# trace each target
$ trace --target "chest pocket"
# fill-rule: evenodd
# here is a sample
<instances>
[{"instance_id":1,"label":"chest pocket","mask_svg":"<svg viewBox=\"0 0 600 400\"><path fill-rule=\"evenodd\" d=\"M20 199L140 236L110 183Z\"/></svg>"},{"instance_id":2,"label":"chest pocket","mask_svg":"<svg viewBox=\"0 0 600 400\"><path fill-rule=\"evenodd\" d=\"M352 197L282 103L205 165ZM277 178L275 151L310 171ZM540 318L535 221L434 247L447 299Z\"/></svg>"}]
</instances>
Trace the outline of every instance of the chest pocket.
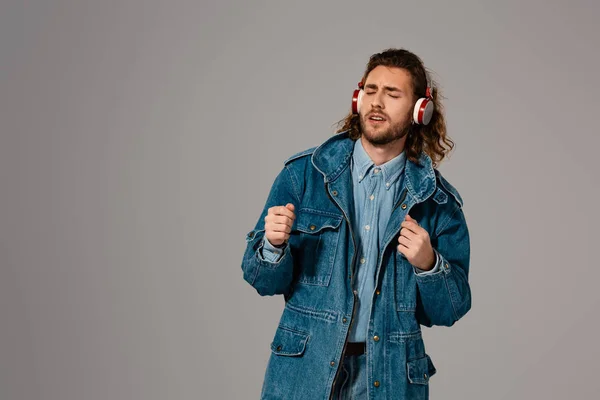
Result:
<instances>
[{"instance_id":1,"label":"chest pocket","mask_svg":"<svg viewBox=\"0 0 600 400\"><path fill-rule=\"evenodd\" d=\"M343 218L342 216L311 209L299 209L295 223L295 228L298 240L294 257L301 270L298 278L298 282L314 285L328 286L330 281L335 261L336 253L340 236L340 225Z\"/></svg>"}]
</instances>

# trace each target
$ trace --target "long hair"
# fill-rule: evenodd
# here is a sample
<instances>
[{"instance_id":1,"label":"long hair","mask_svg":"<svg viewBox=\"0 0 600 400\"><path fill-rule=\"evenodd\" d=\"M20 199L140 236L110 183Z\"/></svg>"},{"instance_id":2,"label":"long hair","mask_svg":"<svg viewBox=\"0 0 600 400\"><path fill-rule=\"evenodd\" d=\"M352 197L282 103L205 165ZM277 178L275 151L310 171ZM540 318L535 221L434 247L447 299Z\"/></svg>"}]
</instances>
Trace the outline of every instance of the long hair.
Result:
<instances>
[{"instance_id":1,"label":"long hair","mask_svg":"<svg viewBox=\"0 0 600 400\"><path fill-rule=\"evenodd\" d=\"M415 101L419 98L426 96L427 76L430 77L430 84L433 90L432 98L435 107L432 117L428 125L411 124L404 148L407 158L418 164L420 152L424 151L432 160L435 169L454 146L454 142L448 137L441 99L443 98L437 86L426 69L421 59L413 53L405 49L390 48L371 56L361 81L364 83L369 73L378 66L395 67L403 69L410 73ZM337 133L349 130L349 137L354 140L358 139L362 135L360 123L360 116L353 114L351 110L348 115L337 123L338 128Z\"/></svg>"}]
</instances>

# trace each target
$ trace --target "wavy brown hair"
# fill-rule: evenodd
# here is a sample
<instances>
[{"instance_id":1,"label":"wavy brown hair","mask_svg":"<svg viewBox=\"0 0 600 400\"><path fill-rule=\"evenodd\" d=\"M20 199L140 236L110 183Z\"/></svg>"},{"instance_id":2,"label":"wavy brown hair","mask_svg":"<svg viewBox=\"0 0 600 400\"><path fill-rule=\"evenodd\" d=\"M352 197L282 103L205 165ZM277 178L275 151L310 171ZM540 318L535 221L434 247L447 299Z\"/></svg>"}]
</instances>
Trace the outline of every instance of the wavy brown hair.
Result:
<instances>
[{"instance_id":1,"label":"wavy brown hair","mask_svg":"<svg viewBox=\"0 0 600 400\"><path fill-rule=\"evenodd\" d=\"M430 83L433 89L434 112L428 125L411 124L405 143L406 157L417 164L421 150L431 157L435 169L454 147L454 142L447 136L443 107L441 101L442 97L437 86L426 69L421 59L413 53L405 49L390 48L372 55L369 60L361 82L365 83L369 73L378 66L394 67L401 68L410 73L415 103L418 98L425 97L427 84L427 76L430 76ZM336 133L348 131L351 139L356 140L362 135L359 115L355 115L350 111L348 115L337 123L338 129Z\"/></svg>"}]
</instances>

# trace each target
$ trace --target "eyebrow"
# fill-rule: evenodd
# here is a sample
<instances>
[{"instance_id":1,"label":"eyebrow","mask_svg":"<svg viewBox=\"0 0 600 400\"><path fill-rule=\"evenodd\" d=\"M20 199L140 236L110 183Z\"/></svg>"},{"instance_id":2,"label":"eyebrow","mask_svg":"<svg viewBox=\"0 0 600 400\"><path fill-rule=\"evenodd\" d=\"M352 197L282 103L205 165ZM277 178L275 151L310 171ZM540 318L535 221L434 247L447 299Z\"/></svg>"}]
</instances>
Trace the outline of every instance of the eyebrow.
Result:
<instances>
[{"instance_id":1,"label":"eyebrow","mask_svg":"<svg viewBox=\"0 0 600 400\"><path fill-rule=\"evenodd\" d=\"M392 92L403 92L402 90L396 87L390 86L384 86L384 90L386 90ZM378 86L375 84L368 84L364 87L366 88L371 89L378 89Z\"/></svg>"}]
</instances>

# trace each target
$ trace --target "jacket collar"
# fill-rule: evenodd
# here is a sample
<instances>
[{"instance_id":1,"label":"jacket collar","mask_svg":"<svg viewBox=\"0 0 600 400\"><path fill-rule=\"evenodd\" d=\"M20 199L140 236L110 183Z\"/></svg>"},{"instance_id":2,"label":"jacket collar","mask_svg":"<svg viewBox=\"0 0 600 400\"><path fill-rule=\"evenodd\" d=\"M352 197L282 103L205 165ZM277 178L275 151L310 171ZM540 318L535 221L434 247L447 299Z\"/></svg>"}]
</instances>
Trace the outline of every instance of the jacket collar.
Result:
<instances>
[{"instance_id":1,"label":"jacket collar","mask_svg":"<svg viewBox=\"0 0 600 400\"><path fill-rule=\"evenodd\" d=\"M329 138L315 149L311 157L311 161L314 166L324 177L324 182L334 182L349 165L353 152L355 141L349 138L348 131L342 131ZM436 185L435 178L435 174L431 159L423 150L420 155L418 164L413 162L407 158L405 165L405 171L404 184L410 194L418 204L428 198L435 190Z\"/></svg>"}]
</instances>

